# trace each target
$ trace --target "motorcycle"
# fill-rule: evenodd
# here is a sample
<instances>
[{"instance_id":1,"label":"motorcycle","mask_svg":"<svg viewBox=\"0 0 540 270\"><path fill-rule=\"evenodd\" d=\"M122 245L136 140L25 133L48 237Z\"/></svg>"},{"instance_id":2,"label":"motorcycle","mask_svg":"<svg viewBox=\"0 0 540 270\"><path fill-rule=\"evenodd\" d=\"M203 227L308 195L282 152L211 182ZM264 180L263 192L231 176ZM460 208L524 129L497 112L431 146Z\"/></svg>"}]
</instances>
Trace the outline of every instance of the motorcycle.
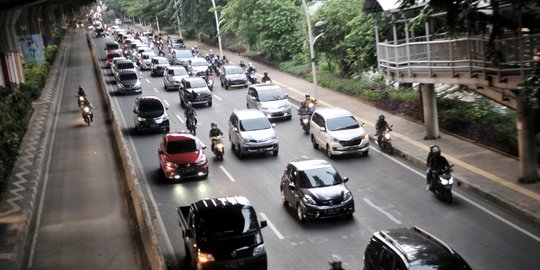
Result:
<instances>
[{"instance_id":1,"label":"motorcycle","mask_svg":"<svg viewBox=\"0 0 540 270\"><path fill-rule=\"evenodd\" d=\"M208 77L207 75L205 79L209 89L212 91L213 91L214 80L213 80L212 76L209 75Z\"/></svg>"},{"instance_id":2,"label":"motorcycle","mask_svg":"<svg viewBox=\"0 0 540 270\"><path fill-rule=\"evenodd\" d=\"M392 147L390 131L392 131L393 124L389 128L383 131L382 136L379 138L377 138L376 142L382 152L386 152L391 155L393 154L393 147Z\"/></svg>"},{"instance_id":3,"label":"motorcycle","mask_svg":"<svg viewBox=\"0 0 540 270\"><path fill-rule=\"evenodd\" d=\"M213 146L211 150L216 156L219 160L223 160L224 152L225 151L224 148L222 141L222 136L220 135L218 136L214 136L210 137Z\"/></svg>"},{"instance_id":4,"label":"motorcycle","mask_svg":"<svg viewBox=\"0 0 540 270\"><path fill-rule=\"evenodd\" d=\"M251 84L255 84L257 83L257 79L256 72L254 71L250 72L246 72L246 75L248 80Z\"/></svg>"},{"instance_id":5,"label":"motorcycle","mask_svg":"<svg viewBox=\"0 0 540 270\"><path fill-rule=\"evenodd\" d=\"M90 106L86 105L82 108L82 115L83 119L89 127L93 119L93 115L92 108Z\"/></svg>"},{"instance_id":6,"label":"motorcycle","mask_svg":"<svg viewBox=\"0 0 540 270\"><path fill-rule=\"evenodd\" d=\"M186 121L186 126L189 131L194 135L196 135L196 121L195 117L189 117Z\"/></svg>"},{"instance_id":7,"label":"motorcycle","mask_svg":"<svg viewBox=\"0 0 540 270\"><path fill-rule=\"evenodd\" d=\"M430 189L435 195L439 199L449 204L452 202L453 197L452 193L453 177L451 174L453 166L453 164L439 171L435 170L432 171L431 180L431 184Z\"/></svg>"},{"instance_id":8,"label":"motorcycle","mask_svg":"<svg viewBox=\"0 0 540 270\"><path fill-rule=\"evenodd\" d=\"M86 96L81 95L77 95L78 106L82 111L82 105L87 102Z\"/></svg>"},{"instance_id":9,"label":"motorcycle","mask_svg":"<svg viewBox=\"0 0 540 270\"><path fill-rule=\"evenodd\" d=\"M300 116L300 123L306 135L309 134L310 125L309 124L309 120L315 109L314 105L315 104L311 103L307 106L303 105L299 108L298 113Z\"/></svg>"}]
</instances>

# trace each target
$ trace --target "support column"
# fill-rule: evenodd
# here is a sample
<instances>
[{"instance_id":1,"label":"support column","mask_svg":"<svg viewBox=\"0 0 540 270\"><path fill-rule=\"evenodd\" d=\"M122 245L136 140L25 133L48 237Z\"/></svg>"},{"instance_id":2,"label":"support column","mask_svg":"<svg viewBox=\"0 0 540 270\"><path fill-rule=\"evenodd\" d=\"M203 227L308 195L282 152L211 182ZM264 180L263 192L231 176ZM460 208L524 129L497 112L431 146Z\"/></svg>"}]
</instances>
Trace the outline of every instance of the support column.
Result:
<instances>
[{"instance_id":1,"label":"support column","mask_svg":"<svg viewBox=\"0 0 540 270\"><path fill-rule=\"evenodd\" d=\"M420 89L422 94L423 108L424 122L426 129L426 136L423 138L427 140L436 139L440 138L438 122L438 114L436 101L436 97L434 88L434 84L421 84Z\"/></svg>"},{"instance_id":2,"label":"support column","mask_svg":"<svg viewBox=\"0 0 540 270\"><path fill-rule=\"evenodd\" d=\"M528 183L538 182L540 180L537 171L537 161L535 137L534 114L532 107L522 98L517 98L517 125L518 147L520 164L519 162L520 177L519 182Z\"/></svg>"}]
</instances>

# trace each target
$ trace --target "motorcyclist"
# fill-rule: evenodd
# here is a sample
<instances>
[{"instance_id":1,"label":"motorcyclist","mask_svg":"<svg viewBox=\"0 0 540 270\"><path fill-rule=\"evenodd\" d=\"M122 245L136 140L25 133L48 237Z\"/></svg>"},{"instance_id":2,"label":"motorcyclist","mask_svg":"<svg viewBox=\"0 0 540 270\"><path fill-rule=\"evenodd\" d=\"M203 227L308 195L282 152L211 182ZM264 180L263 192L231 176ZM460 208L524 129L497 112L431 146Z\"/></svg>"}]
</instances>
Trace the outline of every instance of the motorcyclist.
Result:
<instances>
[{"instance_id":1,"label":"motorcyclist","mask_svg":"<svg viewBox=\"0 0 540 270\"><path fill-rule=\"evenodd\" d=\"M223 56L221 61L222 63L222 65L227 65L229 62L228 58L224 55Z\"/></svg>"},{"instance_id":2,"label":"motorcyclist","mask_svg":"<svg viewBox=\"0 0 540 270\"><path fill-rule=\"evenodd\" d=\"M313 106L316 105L316 98L312 98L309 93L306 93L305 96L305 100L302 102L301 107L307 107L305 108L309 107L309 104L313 104Z\"/></svg>"},{"instance_id":3,"label":"motorcyclist","mask_svg":"<svg viewBox=\"0 0 540 270\"><path fill-rule=\"evenodd\" d=\"M77 96L86 96L86 94L84 90L80 84L78 88Z\"/></svg>"},{"instance_id":4,"label":"motorcyclist","mask_svg":"<svg viewBox=\"0 0 540 270\"><path fill-rule=\"evenodd\" d=\"M377 143L380 145L384 131L385 131L390 128L388 124L385 119L385 116L381 114L378 118L378 119L375 126L376 130L376 133Z\"/></svg>"},{"instance_id":5,"label":"motorcyclist","mask_svg":"<svg viewBox=\"0 0 540 270\"><path fill-rule=\"evenodd\" d=\"M209 136L211 140L211 150L214 151L214 145L215 143L212 137L221 136L223 135L222 131L220 130L215 122L212 122L211 124L211 128L209 132Z\"/></svg>"},{"instance_id":6,"label":"motorcyclist","mask_svg":"<svg viewBox=\"0 0 540 270\"><path fill-rule=\"evenodd\" d=\"M256 69L254 67L251 62L248 64L248 67L246 71L247 74L255 73L256 71Z\"/></svg>"},{"instance_id":7,"label":"motorcyclist","mask_svg":"<svg viewBox=\"0 0 540 270\"><path fill-rule=\"evenodd\" d=\"M428 169L427 170L426 181L427 179L427 185L426 190L430 190L432 188L433 182L433 171L438 171L443 170L449 167L450 166L447 160L444 156L441 155L441 151L439 146L437 145L431 145L430 147L430 151L427 158L426 163Z\"/></svg>"},{"instance_id":8,"label":"motorcyclist","mask_svg":"<svg viewBox=\"0 0 540 270\"><path fill-rule=\"evenodd\" d=\"M342 261L340 256L334 254L330 256L329 261L330 270L344 270L344 268L342 268Z\"/></svg>"},{"instance_id":9,"label":"motorcyclist","mask_svg":"<svg viewBox=\"0 0 540 270\"><path fill-rule=\"evenodd\" d=\"M197 125L197 121L196 116L197 115L195 110L192 106L191 102L187 102L186 108L184 112L186 120L186 124L190 118L193 118L194 120L195 126Z\"/></svg>"},{"instance_id":10,"label":"motorcyclist","mask_svg":"<svg viewBox=\"0 0 540 270\"><path fill-rule=\"evenodd\" d=\"M267 83L265 82L271 83L272 81L268 75L268 72L264 72L263 75L262 80L261 78L262 83Z\"/></svg>"},{"instance_id":11,"label":"motorcyclist","mask_svg":"<svg viewBox=\"0 0 540 270\"><path fill-rule=\"evenodd\" d=\"M215 55L212 50L211 48L209 51L208 57L210 62L210 63L214 63L214 60L216 56Z\"/></svg>"},{"instance_id":12,"label":"motorcyclist","mask_svg":"<svg viewBox=\"0 0 540 270\"><path fill-rule=\"evenodd\" d=\"M246 68L246 66L243 60L240 60L239 66L243 69L245 70Z\"/></svg>"},{"instance_id":13,"label":"motorcyclist","mask_svg":"<svg viewBox=\"0 0 540 270\"><path fill-rule=\"evenodd\" d=\"M194 45L194 47L192 47L191 52L193 56L198 56L199 52L197 46L198 45Z\"/></svg>"},{"instance_id":14,"label":"motorcyclist","mask_svg":"<svg viewBox=\"0 0 540 270\"><path fill-rule=\"evenodd\" d=\"M94 121L93 120L93 113L91 113L93 108L91 103L86 99L82 102L81 108L83 120L85 117L85 112L84 108L87 107L91 110L89 112L90 114L90 122Z\"/></svg>"}]
</instances>

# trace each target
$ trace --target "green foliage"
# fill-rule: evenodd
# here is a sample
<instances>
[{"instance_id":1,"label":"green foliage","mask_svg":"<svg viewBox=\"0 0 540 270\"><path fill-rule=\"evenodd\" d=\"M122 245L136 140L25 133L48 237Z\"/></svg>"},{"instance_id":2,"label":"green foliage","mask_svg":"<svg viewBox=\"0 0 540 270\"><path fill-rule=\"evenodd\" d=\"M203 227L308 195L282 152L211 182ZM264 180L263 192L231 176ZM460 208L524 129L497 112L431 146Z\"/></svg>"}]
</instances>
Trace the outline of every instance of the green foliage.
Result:
<instances>
[{"instance_id":1,"label":"green foliage","mask_svg":"<svg viewBox=\"0 0 540 270\"><path fill-rule=\"evenodd\" d=\"M304 78L307 73L308 73L310 69L310 65L293 60L288 60L290 61L284 61L279 63L278 65L279 69L291 74L302 77Z\"/></svg>"},{"instance_id":2,"label":"green foliage","mask_svg":"<svg viewBox=\"0 0 540 270\"><path fill-rule=\"evenodd\" d=\"M388 98L391 99L401 101L417 100L419 98L419 94L417 90L410 89L404 88L406 89L396 89L388 91Z\"/></svg>"},{"instance_id":3,"label":"green foliage","mask_svg":"<svg viewBox=\"0 0 540 270\"><path fill-rule=\"evenodd\" d=\"M56 45L50 45L45 48L45 59L47 63L52 64L52 63L54 60L57 52L58 46Z\"/></svg>"},{"instance_id":4,"label":"green foliage","mask_svg":"<svg viewBox=\"0 0 540 270\"><path fill-rule=\"evenodd\" d=\"M22 87L26 90L31 93L31 97L34 99L38 98L41 94L41 90L45 85L48 73L49 68L49 64L46 63L42 64L27 64L23 65L23 70L25 77L26 82Z\"/></svg>"}]
</instances>

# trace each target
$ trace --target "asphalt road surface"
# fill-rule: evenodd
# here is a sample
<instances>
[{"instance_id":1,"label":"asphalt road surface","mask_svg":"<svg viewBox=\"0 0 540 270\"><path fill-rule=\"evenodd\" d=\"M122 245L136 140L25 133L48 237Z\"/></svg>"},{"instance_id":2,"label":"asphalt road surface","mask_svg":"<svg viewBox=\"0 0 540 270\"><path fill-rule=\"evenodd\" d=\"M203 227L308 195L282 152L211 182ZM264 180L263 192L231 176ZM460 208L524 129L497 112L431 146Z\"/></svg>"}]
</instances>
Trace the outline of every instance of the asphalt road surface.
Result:
<instances>
[{"instance_id":1,"label":"asphalt road surface","mask_svg":"<svg viewBox=\"0 0 540 270\"><path fill-rule=\"evenodd\" d=\"M332 253L342 255L345 269L363 269L362 257L369 238L375 231L389 228L419 226L440 238L464 257L473 269L539 269L540 233L513 217L470 194L459 191L451 205L442 203L424 189L424 172L410 166L400 159L383 154L372 147L368 157L346 157L329 160L342 175L351 178L347 184L354 194L356 209L353 219L335 219L298 223L293 210L284 207L280 202L279 185L282 173L288 161L303 158L328 159L322 151L313 149L308 136L304 135L295 114L291 121L278 121L275 128L280 141L279 156L257 155L240 160L230 149L227 121L232 111L246 108L245 88L226 90L219 85L219 79L215 77L213 107L196 107L199 122L197 134L209 146L210 142L207 136L212 121L217 123L224 133L226 150L224 161L216 161L208 148L206 152L210 160L210 173L208 179L171 182L164 180L160 174L157 156L157 146L162 134L139 134L135 132L132 111L136 95L120 96L116 94L116 86L109 70L101 69L108 83L107 90L112 97L113 107L121 116L122 126L140 179L148 183L154 201L159 209L168 244L172 247L175 263L182 264L185 255L175 208L208 197L243 195L251 201L259 215L259 219L267 219L270 225L263 230L269 261L269 269L328 269L327 260ZM185 130L184 118L177 91L165 91L162 77L151 77L148 71L141 71L143 95L156 95L166 102L171 122L171 131ZM271 74L273 79L287 85L286 74ZM92 39L97 48L102 48L107 38ZM99 50L100 59L104 57L104 52Z\"/></svg>"}]
</instances>

